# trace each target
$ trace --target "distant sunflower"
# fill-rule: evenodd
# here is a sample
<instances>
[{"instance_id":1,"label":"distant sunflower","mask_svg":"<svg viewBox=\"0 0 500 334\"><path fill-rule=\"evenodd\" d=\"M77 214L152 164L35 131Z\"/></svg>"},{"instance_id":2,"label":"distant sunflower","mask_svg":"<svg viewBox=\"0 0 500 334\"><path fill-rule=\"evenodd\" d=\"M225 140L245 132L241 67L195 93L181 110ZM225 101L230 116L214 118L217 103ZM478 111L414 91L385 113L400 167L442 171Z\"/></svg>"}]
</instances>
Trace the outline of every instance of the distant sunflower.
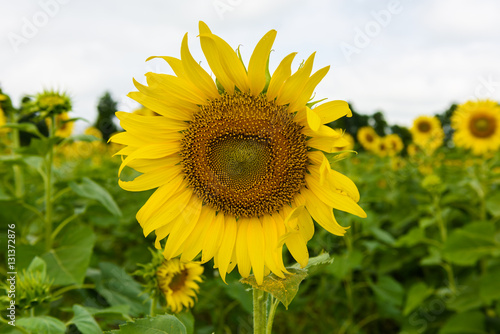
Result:
<instances>
[{"instance_id":1,"label":"distant sunflower","mask_svg":"<svg viewBox=\"0 0 500 334\"><path fill-rule=\"evenodd\" d=\"M203 266L196 262L183 263L178 259L172 259L170 260L166 260L161 264L156 273L159 287L165 298L168 307L175 313L181 312L183 308L192 308L196 299L196 294L200 288L198 284L202 282L201 276L204 270Z\"/></svg>"},{"instance_id":2,"label":"distant sunflower","mask_svg":"<svg viewBox=\"0 0 500 334\"><path fill-rule=\"evenodd\" d=\"M404 147L403 141L401 139L397 134L391 134L384 137L384 139L388 147L388 154L392 156L396 155L402 151Z\"/></svg>"},{"instance_id":3,"label":"distant sunflower","mask_svg":"<svg viewBox=\"0 0 500 334\"><path fill-rule=\"evenodd\" d=\"M293 75L291 65L295 52L284 58L272 75L266 76L268 59L277 31L271 30L259 41L246 68L235 51L222 39L212 33L205 23L200 22L200 43L208 63L216 78L216 83L191 55L185 34L181 48L181 59L160 57L169 63L176 75L146 73L148 87L133 81L138 90L128 96L162 116L144 116L121 112L116 113L125 132L113 136L111 141L128 146L116 153L126 157L119 169L119 174L126 165L144 174L132 181L119 183L124 190L137 191L158 188L136 215L145 235L155 231L157 248L164 248L163 257L170 259L180 255L181 262L192 261L201 251L201 261L206 262L213 258L222 278L236 266L243 277L248 277L252 269L258 285L270 271L282 278L285 272L281 250L284 243L300 265L304 267L309 259L307 244L314 234L313 218L328 231L341 236L347 230L335 221L332 209L342 210L363 217L367 215L358 205L359 193L353 182L345 176L331 169L327 157L320 151L331 152L348 144L338 132L324 125L352 113L345 101L326 102L311 110L308 103L316 86L328 72L329 66L311 74L314 57L313 53ZM159 242L168 237L164 245Z\"/></svg>"},{"instance_id":4,"label":"distant sunflower","mask_svg":"<svg viewBox=\"0 0 500 334\"><path fill-rule=\"evenodd\" d=\"M73 130L74 124L70 119L69 115L66 111L62 113L58 114L55 115L55 135L59 137L65 138L71 136ZM48 125L52 122L51 118L46 118L46 121Z\"/></svg>"},{"instance_id":5,"label":"distant sunflower","mask_svg":"<svg viewBox=\"0 0 500 334\"><path fill-rule=\"evenodd\" d=\"M440 121L437 117L429 116L420 116L415 119L412 127L410 130L413 138L413 142L429 153L431 153L441 146L442 146L444 138L444 133L442 129Z\"/></svg>"},{"instance_id":6,"label":"distant sunflower","mask_svg":"<svg viewBox=\"0 0 500 334\"><path fill-rule=\"evenodd\" d=\"M412 143L410 143L407 147L407 151L409 156L413 157L417 155L422 150L416 144Z\"/></svg>"},{"instance_id":7,"label":"distant sunflower","mask_svg":"<svg viewBox=\"0 0 500 334\"><path fill-rule=\"evenodd\" d=\"M357 138L360 143L366 150L373 151L376 149L377 143L379 139L378 135L373 128L369 126L364 126L366 127L362 127L358 130L357 137Z\"/></svg>"},{"instance_id":8,"label":"distant sunflower","mask_svg":"<svg viewBox=\"0 0 500 334\"><path fill-rule=\"evenodd\" d=\"M490 100L485 100L476 102L470 101L458 106L451 118L452 126L455 130L453 137L454 142L457 147L461 147L471 149L474 154L479 155L489 152L497 151L500 146L500 107L497 102Z\"/></svg>"},{"instance_id":9,"label":"distant sunflower","mask_svg":"<svg viewBox=\"0 0 500 334\"><path fill-rule=\"evenodd\" d=\"M386 137L382 137L377 139L375 147L373 149L374 153L380 157L385 157L389 155L391 149L387 140L386 141Z\"/></svg>"}]
</instances>

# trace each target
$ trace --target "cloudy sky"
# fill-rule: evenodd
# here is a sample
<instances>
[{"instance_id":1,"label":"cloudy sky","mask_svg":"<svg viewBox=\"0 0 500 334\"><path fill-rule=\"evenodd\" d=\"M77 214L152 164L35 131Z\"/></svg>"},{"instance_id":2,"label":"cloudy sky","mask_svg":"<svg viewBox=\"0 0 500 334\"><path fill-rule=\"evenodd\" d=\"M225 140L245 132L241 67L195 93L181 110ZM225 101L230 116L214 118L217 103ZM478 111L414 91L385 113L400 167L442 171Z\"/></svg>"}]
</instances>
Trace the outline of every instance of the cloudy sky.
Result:
<instances>
[{"instance_id":1,"label":"cloudy sky","mask_svg":"<svg viewBox=\"0 0 500 334\"><path fill-rule=\"evenodd\" d=\"M240 46L244 59L248 60L257 41L271 28L278 31L270 63L272 72L283 57L292 52L298 52L294 66L317 50L315 70L331 64L330 72L317 89L316 97L351 101L358 112L367 114L382 109L390 123L409 125L416 116L440 112L448 108L451 103L460 103L472 98L491 98L500 101L500 2L496 0L419 0L339 0L335 1L321 0L184 0L110 0L106 1L60 0L4 1L0 12L0 86L17 103L22 95L36 93L47 87L67 91L74 101L74 116L95 120L97 100L106 90L110 91L122 110L132 111L137 105L125 95L133 89L132 78L145 83L144 74L151 71L171 73L162 60L144 61L151 55L180 56L180 43L187 31L192 54L208 69L197 39L198 20L204 20L213 31L234 47Z\"/></svg>"}]
</instances>

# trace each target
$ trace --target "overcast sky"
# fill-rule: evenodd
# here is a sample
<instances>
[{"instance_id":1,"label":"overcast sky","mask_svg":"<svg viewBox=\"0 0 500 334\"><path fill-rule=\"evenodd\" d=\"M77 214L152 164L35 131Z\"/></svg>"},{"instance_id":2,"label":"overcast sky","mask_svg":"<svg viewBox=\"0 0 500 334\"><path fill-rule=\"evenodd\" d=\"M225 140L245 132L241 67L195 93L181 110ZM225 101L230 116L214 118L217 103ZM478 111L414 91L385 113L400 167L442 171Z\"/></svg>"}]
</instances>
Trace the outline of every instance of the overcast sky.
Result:
<instances>
[{"instance_id":1,"label":"overcast sky","mask_svg":"<svg viewBox=\"0 0 500 334\"><path fill-rule=\"evenodd\" d=\"M270 0L119 0L97 1L68 0L3 1L0 10L0 85L18 106L21 95L36 93L47 87L68 91L74 102L73 115L95 121L97 100L106 90L110 91L122 110L131 111L138 105L125 95L133 89L132 78L145 83L144 73L151 71L170 73L168 66L160 59L145 63L146 58L153 55L180 56L180 43L184 34L188 32L190 48L195 58L208 70L197 39L198 20L204 20L214 32L234 47L239 46L246 62L258 40L271 28L278 31L270 63L272 72L282 58L292 52L299 52L294 63L295 68L313 52L317 51L315 70L330 64L332 69L316 90L316 97L350 101L358 112L367 113L382 110L390 123L409 125L417 115L433 114L447 109L452 102L460 103L472 98L500 99L500 1L496 0L412 0L340 0L336 1ZM78 129L87 126L81 122Z\"/></svg>"}]
</instances>

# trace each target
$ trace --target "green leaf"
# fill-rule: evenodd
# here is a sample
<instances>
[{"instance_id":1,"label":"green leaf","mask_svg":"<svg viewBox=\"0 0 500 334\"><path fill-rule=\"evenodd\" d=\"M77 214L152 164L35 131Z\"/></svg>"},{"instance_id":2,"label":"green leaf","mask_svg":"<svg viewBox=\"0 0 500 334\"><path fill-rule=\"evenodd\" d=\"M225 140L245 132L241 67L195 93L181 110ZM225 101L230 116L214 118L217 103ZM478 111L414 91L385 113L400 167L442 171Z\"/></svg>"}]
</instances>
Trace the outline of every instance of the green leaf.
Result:
<instances>
[{"instance_id":1,"label":"green leaf","mask_svg":"<svg viewBox=\"0 0 500 334\"><path fill-rule=\"evenodd\" d=\"M30 133L35 135L39 137L43 137L43 136L39 131L36 125L32 123L7 123L2 126L0 126L0 128L6 128L17 129L21 131Z\"/></svg>"},{"instance_id":2,"label":"green leaf","mask_svg":"<svg viewBox=\"0 0 500 334\"><path fill-rule=\"evenodd\" d=\"M175 316L182 322L186 329L186 333L189 334L193 334L194 332L194 318L193 314L189 311L183 311L185 312L177 313Z\"/></svg>"},{"instance_id":3,"label":"green leaf","mask_svg":"<svg viewBox=\"0 0 500 334\"><path fill-rule=\"evenodd\" d=\"M483 313L478 311L474 311L476 312L461 313L451 316L439 332L439 334L486 334L485 327L485 317Z\"/></svg>"},{"instance_id":4,"label":"green leaf","mask_svg":"<svg viewBox=\"0 0 500 334\"><path fill-rule=\"evenodd\" d=\"M42 275L40 275L40 279L45 280L47 270L47 266L45 261L39 257L37 255L31 262L27 269L27 272L38 272Z\"/></svg>"},{"instance_id":5,"label":"green leaf","mask_svg":"<svg viewBox=\"0 0 500 334\"><path fill-rule=\"evenodd\" d=\"M149 306L151 302L148 296L143 293L141 285L134 280L120 267L114 264L105 262L99 263L100 272L89 275L91 279L93 279L96 285L96 289L106 300L111 306L126 305L130 306L130 314L135 317L149 312Z\"/></svg>"},{"instance_id":6,"label":"green leaf","mask_svg":"<svg viewBox=\"0 0 500 334\"><path fill-rule=\"evenodd\" d=\"M392 246L394 245L396 241L392 235L386 231L383 230L377 227L374 227L370 228L371 233L372 232L376 239L377 239L387 244Z\"/></svg>"},{"instance_id":7,"label":"green leaf","mask_svg":"<svg viewBox=\"0 0 500 334\"><path fill-rule=\"evenodd\" d=\"M92 251L96 238L91 228L87 226L74 226L70 224L64 228L58 236L60 237L55 241L56 247L43 255L42 257L45 261L47 265L47 272L48 276L54 279L53 285L82 284L84 279L87 268L89 264Z\"/></svg>"},{"instance_id":8,"label":"green leaf","mask_svg":"<svg viewBox=\"0 0 500 334\"><path fill-rule=\"evenodd\" d=\"M288 306L291 302L297 293L301 282L307 277L308 270L315 266L325 264L330 264L333 262L333 258L328 253L324 253L309 259L308 263L304 269L300 269L300 265L296 264L286 269L292 274L284 274L285 278L283 279L273 274L271 274L265 277L262 285L258 285L253 274L248 277L240 279L241 282L270 293L276 298L288 309Z\"/></svg>"},{"instance_id":9,"label":"green leaf","mask_svg":"<svg viewBox=\"0 0 500 334\"><path fill-rule=\"evenodd\" d=\"M103 332L99 326L96 321L90 313L83 307L79 305L73 305L74 316L70 322L76 326L79 331L83 334L100 334Z\"/></svg>"},{"instance_id":10,"label":"green leaf","mask_svg":"<svg viewBox=\"0 0 500 334\"><path fill-rule=\"evenodd\" d=\"M381 276L376 284L369 282L368 283L377 297L382 303L386 303L397 306L402 306L404 294L404 290L400 283L395 280L389 276Z\"/></svg>"},{"instance_id":11,"label":"green leaf","mask_svg":"<svg viewBox=\"0 0 500 334\"><path fill-rule=\"evenodd\" d=\"M123 316L124 318L128 318L128 314L130 310L130 306L128 305L122 304L101 309L90 307L85 307L86 310L93 316L99 316L109 314L118 314Z\"/></svg>"},{"instance_id":12,"label":"green leaf","mask_svg":"<svg viewBox=\"0 0 500 334\"><path fill-rule=\"evenodd\" d=\"M491 304L494 300L500 300L499 276L500 278L500 267L490 268L485 275L480 278L479 289L480 296L482 300L486 302L487 304Z\"/></svg>"},{"instance_id":13,"label":"green leaf","mask_svg":"<svg viewBox=\"0 0 500 334\"><path fill-rule=\"evenodd\" d=\"M412 285L408 292L405 306L403 311L403 315L408 315L431 295L433 294L433 289L429 287L423 282L419 282Z\"/></svg>"},{"instance_id":14,"label":"green leaf","mask_svg":"<svg viewBox=\"0 0 500 334\"><path fill-rule=\"evenodd\" d=\"M455 311L459 313L464 312L470 311L481 307L483 303L482 299L478 297L480 292L479 283L476 278L472 278L469 280L464 282L462 287L458 285L456 295L452 295L448 298L447 303L447 308Z\"/></svg>"},{"instance_id":15,"label":"green leaf","mask_svg":"<svg viewBox=\"0 0 500 334\"><path fill-rule=\"evenodd\" d=\"M497 192L489 196L487 196L486 203L486 208L489 213L493 216L496 217L500 217L500 192Z\"/></svg>"},{"instance_id":16,"label":"green leaf","mask_svg":"<svg viewBox=\"0 0 500 334\"><path fill-rule=\"evenodd\" d=\"M430 254L420 260L420 265L425 266L435 265L439 265L442 261L441 252L437 247L429 247L428 250Z\"/></svg>"},{"instance_id":17,"label":"green leaf","mask_svg":"<svg viewBox=\"0 0 500 334\"><path fill-rule=\"evenodd\" d=\"M416 245L422 242L425 238L425 236L424 229L416 227L412 229L407 233L398 239L395 245L397 247L403 247L401 246L411 247Z\"/></svg>"},{"instance_id":18,"label":"green leaf","mask_svg":"<svg viewBox=\"0 0 500 334\"><path fill-rule=\"evenodd\" d=\"M55 318L48 316L35 316L37 317L21 318L16 321L16 325L26 329L34 333L41 334L64 334L66 330L65 324L61 321Z\"/></svg>"},{"instance_id":19,"label":"green leaf","mask_svg":"<svg viewBox=\"0 0 500 334\"><path fill-rule=\"evenodd\" d=\"M494 240L495 229L493 224L488 222L479 222L475 223L471 223L463 228L454 230L449 237L444 245L443 254L445 258L451 262L461 265L473 265L480 259L485 256L492 254L499 249L499 245Z\"/></svg>"},{"instance_id":20,"label":"green leaf","mask_svg":"<svg viewBox=\"0 0 500 334\"><path fill-rule=\"evenodd\" d=\"M289 305L297 293L301 282L307 277L307 271L304 269L300 269L286 268L292 274L284 274L285 278L283 279L273 274L271 274L265 277L262 284L258 285L255 279L254 275L240 279L241 282L270 293L284 305L287 310Z\"/></svg>"},{"instance_id":21,"label":"green leaf","mask_svg":"<svg viewBox=\"0 0 500 334\"><path fill-rule=\"evenodd\" d=\"M101 186L90 179L86 177L82 178L82 183L70 182L70 186L73 191L80 196L85 198L97 200L99 202L112 214L116 216L121 216L122 214L120 209L110 194Z\"/></svg>"},{"instance_id":22,"label":"green leaf","mask_svg":"<svg viewBox=\"0 0 500 334\"><path fill-rule=\"evenodd\" d=\"M363 255L361 251L354 249L350 252L347 252L341 256L336 257L334 264L328 267L328 272L332 273L335 277L339 279L343 279L354 269L359 268L363 259Z\"/></svg>"},{"instance_id":23,"label":"green leaf","mask_svg":"<svg viewBox=\"0 0 500 334\"><path fill-rule=\"evenodd\" d=\"M98 141L102 140L92 135L82 134L78 134L80 135L76 135L69 137L65 138L61 143L61 145L62 145L79 141L86 142L88 142Z\"/></svg>"},{"instance_id":24,"label":"green leaf","mask_svg":"<svg viewBox=\"0 0 500 334\"><path fill-rule=\"evenodd\" d=\"M133 322L128 322L125 324L120 326L120 330L113 330L108 333L117 334L187 334L186 329L182 322L172 315L159 315L153 318L149 317L140 319L137 319Z\"/></svg>"}]
</instances>

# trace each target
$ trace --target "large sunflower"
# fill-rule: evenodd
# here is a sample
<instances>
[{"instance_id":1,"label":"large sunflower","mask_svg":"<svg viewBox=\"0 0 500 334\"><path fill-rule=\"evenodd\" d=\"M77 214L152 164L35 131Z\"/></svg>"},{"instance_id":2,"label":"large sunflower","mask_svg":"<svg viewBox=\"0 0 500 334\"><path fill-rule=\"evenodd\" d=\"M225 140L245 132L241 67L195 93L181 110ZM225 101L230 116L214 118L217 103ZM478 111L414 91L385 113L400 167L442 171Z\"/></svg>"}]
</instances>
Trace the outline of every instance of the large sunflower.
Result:
<instances>
[{"instance_id":1,"label":"large sunflower","mask_svg":"<svg viewBox=\"0 0 500 334\"><path fill-rule=\"evenodd\" d=\"M472 150L474 154L478 155L498 150L500 146L500 107L497 102L490 100L476 101L478 102L469 101L459 106L451 117L452 127L456 130L453 136L454 143L459 147L463 147Z\"/></svg>"},{"instance_id":2,"label":"large sunflower","mask_svg":"<svg viewBox=\"0 0 500 334\"><path fill-rule=\"evenodd\" d=\"M410 130L413 138L413 142L430 153L431 153L441 146L443 144L444 136L444 132L441 126L441 123L437 117L429 116L419 116L414 120L413 125Z\"/></svg>"},{"instance_id":3,"label":"large sunflower","mask_svg":"<svg viewBox=\"0 0 500 334\"><path fill-rule=\"evenodd\" d=\"M313 219L332 234L343 235L347 229L335 221L332 209L342 210L363 217L367 215L358 205L359 193L353 182L345 176L331 169L324 152L334 152L336 147L343 147L348 144L338 132L324 125L352 113L345 101L331 101L311 109L308 104L316 86L326 74L329 66L312 73L313 53L293 75L291 67L295 52L284 58L271 76L267 70L268 59L277 31L271 30L257 44L246 69L239 56L225 41L211 32L205 23L199 22L201 47L216 78L215 82L191 55L185 34L181 48L181 58L162 57L172 68L176 75L146 73L147 86L134 81L138 90L128 96L162 116L144 116L121 112L116 113L125 132L116 135L110 140L127 146L116 154L126 156L119 169L129 166L144 174L132 181L119 183L125 190L136 191L158 188L136 215L145 235L155 231L157 248L163 247L166 260L180 255L180 261L191 261L201 252L201 261L206 262L213 258L222 278L236 266L243 277L248 277L252 269L259 285L270 271L283 278L285 270L281 249L284 244L300 265L305 267L309 256L306 244L314 234ZM159 242L168 237L164 245Z\"/></svg>"}]
</instances>

